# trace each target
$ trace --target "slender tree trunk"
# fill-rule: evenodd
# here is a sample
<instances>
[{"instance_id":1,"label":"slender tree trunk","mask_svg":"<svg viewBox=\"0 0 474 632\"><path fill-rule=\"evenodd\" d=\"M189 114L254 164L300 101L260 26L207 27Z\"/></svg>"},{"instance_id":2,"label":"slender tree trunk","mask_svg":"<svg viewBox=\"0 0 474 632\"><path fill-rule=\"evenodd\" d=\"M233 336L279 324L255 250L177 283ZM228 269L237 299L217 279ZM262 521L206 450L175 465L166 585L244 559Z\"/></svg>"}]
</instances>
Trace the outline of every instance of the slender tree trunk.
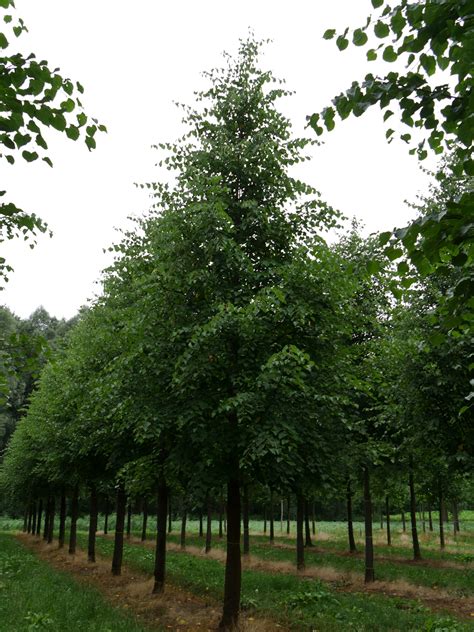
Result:
<instances>
[{"instance_id":1,"label":"slender tree trunk","mask_svg":"<svg viewBox=\"0 0 474 632\"><path fill-rule=\"evenodd\" d=\"M70 528L69 547L68 551L70 555L74 555L76 553L77 537L77 528L78 510L79 492L78 485L75 485L71 502L71 521Z\"/></svg>"},{"instance_id":2,"label":"slender tree trunk","mask_svg":"<svg viewBox=\"0 0 474 632\"><path fill-rule=\"evenodd\" d=\"M240 538L241 511L239 473L239 469L238 460L232 464L230 471L233 472L233 477L228 481L227 490L227 551L225 573L223 612L219 625L219 630L227 632L233 631L238 625L240 603L241 585L241 561Z\"/></svg>"},{"instance_id":3,"label":"slender tree trunk","mask_svg":"<svg viewBox=\"0 0 474 632\"><path fill-rule=\"evenodd\" d=\"M313 545L311 538L310 523L309 508L309 504L306 498L304 501L304 512L305 534L305 547L312 547Z\"/></svg>"},{"instance_id":4,"label":"slender tree trunk","mask_svg":"<svg viewBox=\"0 0 474 632\"><path fill-rule=\"evenodd\" d=\"M40 497L38 509L38 514L36 528L36 534L38 537L41 533L42 514L43 512L43 501Z\"/></svg>"},{"instance_id":5,"label":"slender tree trunk","mask_svg":"<svg viewBox=\"0 0 474 632\"><path fill-rule=\"evenodd\" d=\"M28 520L29 512L28 505L25 509L24 513L23 528L22 530L24 534L25 533L28 532ZM36 501L34 504L35 518L36 521Z\"/></svg>"},{"instance_id":6,"label":"slender tree trunk","mask_svg":"<svg viewBox=\"0 0 474 632\"><path fill-rule=\"evenodd\" d=\"M168 490L168 533L171 533L172 531L172 512L171 501L171 497Z\"/></svg>"},{"instance_id":7,"label":"slender tree trunk","mask_svg":"<svg viewBox=\"0 0 474 632\"><path fill-rule=\"evenodd\" d=\"M31 507L31 516L32 516L30 525L29 527L31 533L31 530L34 534L36 532L36 528L37 514L36 502L34 502Z\"/></svg>"},{"instance_id":8,"label":"slender tree trunk","mask_svg":"<svg viewBox=\"0 0 474 632\"><path fill-rule=\"evenodd\" d=\"M297 570L301 571L305 569L304 539L303 537L304 521L304 499L302 495L298 493L296 498L297 502L296 528L297 528L296 548L297 566Z\"/></svg>"},{"instance_id":9,"label":"slender tree trunk","mask_svg":"<svg viewBox=\"0 0 474 632\"><path fill-rule=\"evenodd\" d=\"M352 501L352 496L351 483L349 477L347 480L347 489L346 493L347 507L347 517L348 529L349 549L352 554L357 551L354 535L353 524Z\"/></svg>"},{"instance_id":10,"label":"slender tree trunk","mask_svg":"<svg viewBox=\"0 0 474 632\"><path fill-rule=\"evenodd\" d=\"M425 514L424 507L425 506L421 505L422 527L423 533L426 533L426 527Z\"/></svg>"},{"instance_id":11,"label":"slender tree trunk","mask_svg":"<svg viewBox=\"0 0 474 632\"><path fill-rule=\"evenodd\" d=\"M32 533L32 528L33 508L33 504L30 504L28 508L28 516L27 533ZM33 534L37 533L36 532L34 529Z\"/></svg>"},{"instance_id":12,"label":"slender tree trunk","mask_svg":"<svg viewBox=\"0 0 474 632\"><path fill-rule=\"evenodd\" d=\"M283 521L284 507L284 503L283 499L280 499L280 532L283 533Z\"/></svg>"},{"instance_id":13,"label":"slender tree trunk","mask_svg":"<svg viewBox=\"0 0 474 632\"><path fill-rule=\"evenodd\" d=\"M128 504L127 512L127 516L126 535L127 539L130 539L131 535L131 531L132 513L132 505L130 501Z\"/></svg>"},{"instance_id":14,"label":"slender tree trunk","mask_svg":"<svg viewBox=\"0 0 474 632\"><path fill-rule=\"evenodd\" d=\"M248 486L244 484L243 489L242 510L243 516L243 554L245 555L249 554L250 549L249 530L249 509Z\"/></svg>"},{"instance_id":15,"label":"slender tree trunk","mask_svg":"<svg viewBox=\"0 0 474 632\"><path fill-rule=\"evenodd\" d=\"M205 549L205 553L207 553L211 550L212 536L212 508L211 503L209 495L206 500L207 510L206 532Z\"/></svg>"},{"instance_id":16,"label":"slender tree trunk","mask_svg":"<svg viewBox=\"0 0 474 632\"><path fill-rule=\"evenodd\" d=\"M313 501L312 506L312 517L311 515L312 523L312 533L314 537L316 534L316 528L315 513L316 515L315 508L315 504Z\"/></svg>"},{"instance_id":17,"label":"slender tree trunk","mask_svg":"<svg viewBox=\"0 0 474 632\"><path fill-rule=\"evenodd\" d=\"M222 539L223 537L223 526L224 506L224 501L221 494L219 505L219 538Z\"/></svg>"},{"instance_id":18,"label":"slender tree trunk","mask_svg":"<svg viewBox=\"0 0 474 632\"><path fill-rule=\"evenodd\" d=\"M108 523L109 519L110 507L109 497L107 495L105 506L104 530L104 535L108 535Z\"/></svg>"},{"instance_id":19,"label":"slender tree trunk","mask_svg":"<svg viewBox=\"0 0 474 632\"><path fill-rule=\"evenodd\" d=\"M146 541L147 535L147 531L148 509L148 503L146 499L144 499L143 506L143 515L142 528L141 541Z\"/></svg>"},{"instance_id":20,"label":"slender tree trunk","mask_svg":"<svg viewBox=\"0 0 474 632\"><path fill-rule=\"evenodd\" d=\"M273 544L274 542L274 504L273 491L271 491L270 496L270 543Z\"/></svg>"},{"instance_id":21,"label":"slender tree trunk","mask_svg":"<svg viewBox=\"0 0 474 632\"><path fill-rule=\"evenodd\" d=\"M409 469L409 478L410 500L410 512L411 524L413 547L414 560L421 560L421 553L419 543L417 530L416 515L416 501L414 484L413 465L413 460L414 459L410 458Z\"/></svg>"},{"instance_id":22,"label":"slender tree trunk","mask_svg":"<svg viewBox=\"0 0 474 632\"><path fill-rule=\"evenodd\" d=\"M370 583L375 581L374 564L374 554L372 528L372 506L370 488L370 479L368 466L364 467L364 502L365 524L365 583Z\"/></svg>"},{"instance_id":23,"label":"slender tree trunk","mask_svg":"<svg viewBox=\"0 0 474 632\"><path fill-rule=\"evenodd\" d=\"M66 519L66 510L67 512L66 503L66 497L64 489L61 494L60 506L59 525L58 547L63 549L65 541Z\"/></svg>"},{"instance_id":24,"label":"slender tree trunk","mask_svg":"<svg viewBox=\"0 0 474 632\"><path fill-rule=\"evenodd\" d=\"M159 594L164 592L165 582L166 560L167 517L167 513L169 504L168 489L166 482L162 479L159 483L158 487L157 508L157 534L154 571L154 581L153 594Z\"/></svg>"},{"instance_id":25,"label":"slender tree trunk","mask_svg":"<svg viewBox=\"0 0 474 632\"><path fill-rule=\"evenodd\" d=\"M391 547L391 531L390 516L389 497L387 494L385 498L386 518L386 525L387 541L387 545Z\"/></svg>"},{"instance_id":26,"label":"slender tree trunk","mask_svg":"<svg viewBox=\"0 0 474 632\"><path fill-rule=\"evenodd\" d=\"M121 573L123 553L124 530L127 500L124 487L121 483L117 489L116 512L116 520L112 566L112 574L118 577Z\"/></svg>"},{"instance_id":27,"label":"slender tree trunk","mask_svg":"<svg viewBox=\"0 0 474 632\"><path fill-rule=\"evenodd\" d=\"M263 530L264 536L267 532L267 507L268 506L264 505L263 511L264 517L264 521Z\"/></svg>"},{"instance_id":28,"label":"slender tree trunk","mask_svg":"<svg viewBox=\"0 0 474 632\"><path fill-rule=\"evenodd\" d=\"M54 532L55 512L56 508L55 499L54 497L51 497L50 506L50 513L48 525L48 529L47 540L48 544L51 544L53 542Z\"/></svg>"},{"instance_id":29,"label":"slender tree trunk","mask_svg":"<svg viewBox=\"0 0 474 632\"><path fill-rule=\"evenodd\" d=\"M44 519L43 534L43 540L47 542L48 536L50 518L51 502L51 497L48 497L48 498L46 502Z\"/></svg>"},{"instance_id":30,"label":"slender tree trunk","mask_svg":"<svg viewBox=\"0 0 474 632\"><path fill-rule=\"evenodd\" d=\"M452 505L453 517L453 526L454 532L455 534L460 532L460 524L459 517L458 504L456 500L454 500Z\"/></svg>"},{"instance_id":31,"label":"slender tree trunk","mask_svg":"<svg viewBox=\"0 0 474 632\"><path fill-rule=\"evenodd\" d=\"M182 515L181 528L180 543L181 549L184 549L186 545L186 530L187 514L187 510L186 506L183 506Z\"/></svg>"},{"instance_id":32,"label":"slender tree trunk","mask_svg":"<svg viewBox=\"0 0 474 632\"><path fill-rule=\"evenodd\" d=\"M429 506L428 509L429 528L429 532L433 532L433 528L432 511L431 506Z\"/></svg>"},{"instance_id":33,"label":"slender tree trunk","mask_svg":"<svg viewBox=\"0 0 474 632\"><path fill-rule=\"evenodd\" d=\"M96 559L95 553L96 543L96 536L98 520L98 498L96 486L92 484L90 492L90 510L89 523L88 546L88 561L94 563L95 563Z\"/></svg>"},{"instance_id":34,"label":"slender tree trunk","mask_svg":"<svg viewBox=\"0 0 474 632\"><path fill-rule=\"evenodd\" d=\"M287 534L290 534L291 525L290 514L290 496L288 496L287 501Z\"/></svg>"},{"instance_id":35,"label":"slender tree trunk","mask_svg":"<svg viewBox=\"0 0 474 632\"><path fill-rule=\"evenodd\" d=\"M199 537L203 537L204 534L203 529L203 514L202 510L200 510L199 515Z\"/></svg>"},{"instance_id":36,"label":"slender tree trunk","mask_svg":"<svg viewBox=\"0 0 474 632\"><path fill-rule=\"evenodd\" d=\"M445 548L444 525L443 520L444 508L444 504L443 491L440 479L438 481L439 509L439 528L440 546L441 550Z\"/></svg>"},{"instance_id":37,"label":"slender tree trunk","mask_svg":"<svg viewBox=\"0 0 474 632\"><path fill-rule=\"evenodd\" d=\"M406 519L404 510L401 510L402 528L402 529L405 534L406 530Z\"/></svg>"}]
</instances>

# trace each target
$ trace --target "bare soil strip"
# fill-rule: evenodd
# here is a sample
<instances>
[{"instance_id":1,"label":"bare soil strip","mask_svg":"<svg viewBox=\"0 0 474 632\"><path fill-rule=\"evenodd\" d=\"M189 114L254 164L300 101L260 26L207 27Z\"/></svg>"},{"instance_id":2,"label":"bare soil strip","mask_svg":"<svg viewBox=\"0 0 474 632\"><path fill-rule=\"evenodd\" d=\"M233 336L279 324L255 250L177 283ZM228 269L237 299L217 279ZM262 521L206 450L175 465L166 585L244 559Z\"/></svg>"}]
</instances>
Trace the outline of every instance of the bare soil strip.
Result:
<instances>
[{"instance_id":1,"label":"bare soil strip","mask_svg":"<svg viewBox=\"0 0 474 632\"><path fill-rule=\"evenodd\" d=\"M311 566L300 572L296 571L295 566L288 562L284 562L264 560L255 556L242 556L242 565L244 569L254 570L272 573L284 573L321 580L330 583L334 589L342 592L373 593L410 600L418 600L434 611L448 611L457 617L466 618L472 621L474 610L474 597L457 597L445 590L419 586L403 580L390 581L376 581L372 584L365 584L362 574L346 571L341 571L330 566L319 567ZM207 555L202 548L188 545L184 551L177 544L169 542L166 547L170 550L189 554L199 557L207 557L225 563L225 552L221 549L212 549ZM131 542L154 548L154 543L150 541L142 542L137 538L131 538Z\"/></svg>"},{"instance_id":2,"label":"bare soil strip","mask_svg":"<svg viewBox=\"0 0 474 632\"><path fill-rule=\"evenodd\" d=\"M48 545L43 540L22 534L17 534L22 544L57 570L69 572L77 580L98 589L113 606L127 611L133 614L141 624L153 630L166 630L183 632L212 631L217 629L221 611L221 605L210 598L202 599L167 582L164 595L152 595L153 580L150 576L123 565L121 577L116 577L111 574L110 560L98 557L96 563L88 562L86 553L78 548L76 555L72 556L64 549L58 549L56 544ZM269 632L284 628L274 622L250 616L242 615L242 631Z\"/></svg>"}]
</instances>

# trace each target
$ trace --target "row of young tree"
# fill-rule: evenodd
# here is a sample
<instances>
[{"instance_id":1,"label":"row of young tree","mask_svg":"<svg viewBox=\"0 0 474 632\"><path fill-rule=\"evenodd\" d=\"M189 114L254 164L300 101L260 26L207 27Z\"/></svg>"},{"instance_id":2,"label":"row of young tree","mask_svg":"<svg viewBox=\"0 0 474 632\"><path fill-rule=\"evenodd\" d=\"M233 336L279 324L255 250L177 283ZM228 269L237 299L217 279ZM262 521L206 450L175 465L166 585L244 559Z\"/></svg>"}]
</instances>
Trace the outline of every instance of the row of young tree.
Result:
<instances>
[{"instance_id":1,"label":"row of young tree","mask_svg":"<svg viewBox=\"0 0 474 632\"><path fill-rule=\"evenodd\" d=\"M161 163L175 175L173 184L149 183L155 209L114 247L118 256L103 277L103 294L80 318L64 346L45 367L28 408L9 445L1 472L2 488L12 504L26 508L26 528L38 532L39 501L46 510L46 538L51 537L56 503L60 508L59 543L65 539L66 496L70 498L71 529L69 550L74 553L80 497L90 497L89 557L93 560L99 496L109 499L112 488L116 495L116 524L112 573L120 574L128 498L156 499L157 525L155 592L164 590L167 520L170 496L182 499L183 515L197 505L210 507L225 489L227 555L221 630L230 630L238 623L241 579L241 519L244 525L244 552L248 552L249 498L263 489L294 501L297 523L297 567L304 568L304 523L309 524L308 503L321 492L347 498L349 517L353 490L362 485L365 505L366 581L374 580L371 481L375 472L386 502L405 510L404 496L399 498L401 480L408 486L414 556L420 558L417 532L415 483L442 517L445 499L458 504L472 469L472 430L465 398L469 388L470 338L463 327L448 331L439 306L457 271L449 262L437 272L422 279L410 262L390 263L403 253L375 238L362 239L356 225L331 246L320 236L340 223L340 215L321 200L317 190L291 176L292 167L306 159L305 150L311 140L292 137L289 121L276 109L276 102L289 93L257 64L262 44L249 37L225 67L208 73L209 89L197 95L198 108L183 107L187 133L176 143L158 147L167 154ZM449 178L418 211L443 204Z\"/></svg>"}]
</instances>

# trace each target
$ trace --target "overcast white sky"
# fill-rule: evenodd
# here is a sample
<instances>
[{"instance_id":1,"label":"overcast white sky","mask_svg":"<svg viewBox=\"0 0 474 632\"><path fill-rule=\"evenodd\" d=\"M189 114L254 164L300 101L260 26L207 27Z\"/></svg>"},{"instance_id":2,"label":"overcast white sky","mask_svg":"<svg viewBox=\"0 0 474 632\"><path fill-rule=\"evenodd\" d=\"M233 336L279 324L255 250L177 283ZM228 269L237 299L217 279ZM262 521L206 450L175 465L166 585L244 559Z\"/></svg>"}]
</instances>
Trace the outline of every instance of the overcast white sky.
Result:
<instances>
[{"instance_id":1,"label":"overcast white sky","mask_svg":"<svg viewBox=\"0 0 474 632\"><path fill-rule=\"evenodd\" d=\"M220 65L222 50L235 51L238 41L252 26L257 37L273 38L273 44L268 45L262 64L284 79L296 95L282 103L282 110L291 118L296 134L304 131L306 116L329 104L332 97L369 72L375 72L382 67L366 63L364 50L351 47L341 54L334 43L322 40L324 29L362 25L371 10L371 0L238 0L177 0L167 2L154 0L40 0L16 0L17 12L25 21L30 32L20 38L22 49L48 60L52 67L60 66L62 74L80 82L86 87L83 102L88 113L107 125L109 133L97 136L98 148L90 154L85 146L53 132L47 136L55 169L39 163L8 165L2 161L2 189L8 190L8 199L46 219L54 233L52 240L42 235L35 250L20 242L2 244L2 253L16 269L0 297L0 301L25 318L40 304L56 317L70 317L99 289L95 283L109 258L102 250L118 239L113 227L125 227L127 215L140 214L150 206L146 193L136 188L133 183L156 180L158 154L149 145L180 136L180 113L173 105L173 101L193 103L193 91L204 85L199 72ZM387 145L379 110L345 121L324 137L325 145L314 149L314 160L298 174L321 191L327 202L364 221L369 232L405 224L412 213L404 204L405 199L414 200L417 192L426 190L427 181L402 142Z\"/></svg>"}]
</instances>

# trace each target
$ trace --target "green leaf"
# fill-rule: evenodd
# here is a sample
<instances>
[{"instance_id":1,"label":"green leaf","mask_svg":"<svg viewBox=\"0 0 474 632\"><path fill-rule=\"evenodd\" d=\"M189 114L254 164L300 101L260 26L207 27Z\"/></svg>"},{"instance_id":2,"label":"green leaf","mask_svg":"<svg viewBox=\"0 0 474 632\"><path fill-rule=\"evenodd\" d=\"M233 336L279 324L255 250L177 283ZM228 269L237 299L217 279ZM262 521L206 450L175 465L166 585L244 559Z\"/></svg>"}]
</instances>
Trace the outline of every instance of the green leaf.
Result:
<instances>
[{"instance_id":1,"label":"green leaf","mask_svg":"<svg viewBox=\"0 0 474 632\"><path fill-rule=\"evenodd\" d=\"M79 128L73 125L71 125L65 129L66 133L69 139L76 140L79 138L80 134Z\"/></svg>"},{"instance_id":2,"label":"green leaf","mask_svg":"<svg viewBox=\"0 0 474 632\"><path fill-rule=\"evenodd\" d=\"M397 268L398 273L402 275L406 274L409 272L409 268L408 264L404 261L398 263Z\"/></svg>"},{"instance_id":3,"label":"green leaf","mask_svg":"<svg viewBox=\"0 0 474 632\"><path fill-rule=\"evenodd\" d=\"M52 169L53 165L53 164L50 158L48 157L44 157L42 160L48 164Z\"/></svg>"},{"instance_id":4,"label":"green leaf","mask_svg":"<svg viewBox=\"0 0 474 632\"><path fill-rule=\"evenodd\" d=\"M14 140L18 148L20 148L25 145L29 143L31 140L31 136L28 134L22 134L19 132L17 132L14 137Z\"/></svg>"},{"instance_id":5,"label":"green leaf","mask_svg":"<svg viewBox=\"0 0 474 632\"><path fill-rule=\"evenodd\" d=\"M81 112L82 113L77 114L77 117L78 125L81 126L85 125L87 122L87 116L85 113Z\"/></svg>"},{"instance_id":6,"label":"green leaf","mask_svg":"<svg viewBox=\"0 0 474 632\"><path fill-rule=\"evenodd\" d=\"M392 232L391 231L387 231L379 234L378 239L379 244L382 246L386 245L392 236Z\"/></svg>"},{"instance_id":7,"label":"green leaf","mask_svg":"<svg viewBox=\"0 0 474 632\"><path fill-rule=\"evenodd\" d=\"M13 4L12 0L0 0L0 7L5 8L5 9L13 5Z\"/></svg>"},{"instance_id":8,"label":"green leaf","mask_svg":"<svg viewBox=\"0 0 474 632\"><path fill-rule=\"evenodd\" d=\"M323 37L323 39L329 40L334 38L336 31L335 29L328 29L324 32Z\"/></svg>"},{"instance_id":9,"label":"green leaf","mask_svg":"<svg viewBox=\"0 0 474 632\"><path fill-rule=\"evenodd\" d=\"M39 156L38 156L37 152L30 152L26 150L25 149L22 153L23 158L28 162L31 162L37 160Z\"/></svg>"},{"instance_id":10,"label":"green leaf","mask_svg":"<svg viewBox=\"0 0 474 632\"><path fill-rule=\"evenodd\" d=\"M373 260L369 260L366 265L368 273L372 275L379 273L381 269L381 265L380 262Z\"/></svg>"},{"instance_id":11,"label":"green leaf","mask_svg":"<svg viewBox=\"0 0 474 632\"><path fill-rule=\"evenodd\" d=\"M85 138L85 142L89 149L90 150L95 149L96 147L96 142L94 138L89 136L88 136Z\"/></svg>"},{"instance_id":12,"label":"green leaf","mask_svg":"<svg viewBox=\"0 0 474 632\"><path fill-rule=\"evenodd\" d=\"M374 26L374 34L379 38L384 38L388 36L390 32L389 26L385 23L381 21L378 21Z\"/></svg>"},{"instance_id":13,"label":"green leaf","mask_svg":"<svg viewBox=\"0 0 474 632\"><path fill-rule=\"evenodd\" d=\"M371 49L367 51L367 60L370 61L375 61L377 58L377 52L373 49Z\"/></svg>"},{"instance_id":14,"label":"green leaf","mask_svg":"<svg viewBox=\"0 0 474 632\"><path fill-rule=\"evenodd\" d=\"M7 39L5 35L4 34L0 32L0 48L3 49L7 48L9 44Z\"/></svg>"},{"instance_id":15,"label":"green leaf","mask_svg":"<svg viewBox=\"0 0 474 632\"><path fill-rule=\"evenodd\" d=\"M11 15L5 15L4 18L4 22L6 23L10 23L12 20L13 19Z\"/></svg>"},{"instance_id":16,"label":"green leaf","mask_svg":"<svg viewBox=\"0 0 474 632\"><path fill-rule=\"evenodd\" d=\"M353 36L353 44L357 46L361 46L365 45L368 40L367 34L361 29L359 28L354 31Z\"/></svg>"},{"instance_id":17,"label":"green leaf","mask_svg":"<svg viewBox=\"0 0 474 632\"><path fill-rule=\"evenodd\" d=\"M339 50L343 51L344 50L347 48L349 43L347 39L343 36L339 36L336 41L337 47L338 45Z\"/></svg>"},{"instance_id":18,"label":"green leaf","mask_svg":"<svg viewBox=\"0 0 474 632\"><path fill-rule=\"evenodd\" d=\"M69 98L70 99L64 100L66 101L61 102L60 106L62 110L69 113L73 111L75 107L75 103L74 100Z\"/></svg>"},{"instance_id":19,"label":"green leaf","mask_svg":"<svg viewBox=\"0 0 474 632\"><path fill-rule=\"evenodd\" d=\"M436 70L436 61L434 57L430 55L422 54L421 54L420 58L420 62L422 66L428 75L430 76L434 74Z\"/></svg>"},{"instance_id":20,"label":"green leaf","mask_svg":"<svg viewBox=\"0 0 474 632\"><path fill-rule=\"evenodd\" d=\"M384 0L371 0L372 4L372 6L376 9L382 6L384 2Z\"/></svg>"},{"instance_id":21,"label":"green leaf","mask_svg":"<svg viewBox=\"0 0 474 632\"><path fill-rule=\"evenodd\" d=\"M397 54L393 48L393 46L389 45L384 49L383 54L383 59L387 62L391 63L396 61L398 59L398 55Z\"/></svg>"},{"instance_id":22,"label":"green leaf","mask_svg":"<svg viewBox=\"0 0 474 632\"><path fill-rule=\"evenodd\" d=\"M400 248L395 247L391 246L393 247L389 247L384 250L384 254L392 261L396 260L397 259L403 255L403 250Z\"/></svg>"}]
</instances>

